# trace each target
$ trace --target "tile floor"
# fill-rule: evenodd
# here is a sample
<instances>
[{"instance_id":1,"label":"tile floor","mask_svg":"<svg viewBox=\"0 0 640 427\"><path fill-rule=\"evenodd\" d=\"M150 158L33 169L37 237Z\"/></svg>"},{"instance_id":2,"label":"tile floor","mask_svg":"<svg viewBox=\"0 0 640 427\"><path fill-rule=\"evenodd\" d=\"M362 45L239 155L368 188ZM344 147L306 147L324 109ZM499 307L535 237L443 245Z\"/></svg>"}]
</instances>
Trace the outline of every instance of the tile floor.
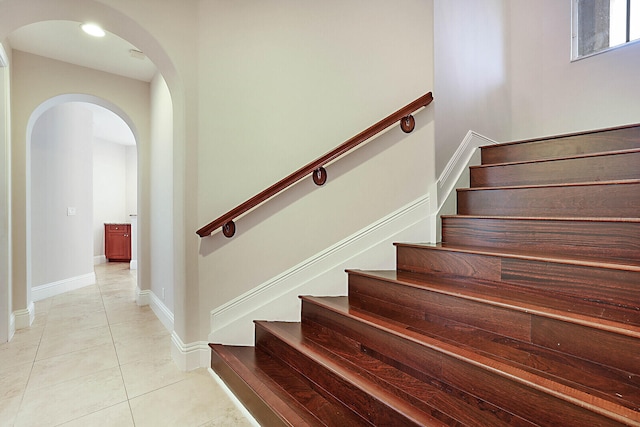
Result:
<instances>
[{"instance_id":1,"label":"tile floor","mask_svg":"<svg viewBox=\"0 0 640 427\"><path fill-rule=\"evenodd\" d=\"M186 373L178 370L170 355L170 335L149 307L138 307L135 302L135 277L124 262L96 265L97 284L40 301L35 303L35 321L31 327L17 331L11 342L0 345L0 426L84 426L251 426L257 424L235 405L206 368Z\"/></svg>"}]
</instances>

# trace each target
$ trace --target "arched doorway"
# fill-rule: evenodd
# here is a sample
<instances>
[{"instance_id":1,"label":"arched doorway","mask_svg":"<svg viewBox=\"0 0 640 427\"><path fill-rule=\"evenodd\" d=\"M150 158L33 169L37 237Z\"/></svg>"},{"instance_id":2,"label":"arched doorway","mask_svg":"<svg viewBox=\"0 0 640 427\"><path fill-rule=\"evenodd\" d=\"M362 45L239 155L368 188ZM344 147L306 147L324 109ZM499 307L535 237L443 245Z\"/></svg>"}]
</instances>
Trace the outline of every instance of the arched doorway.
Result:
<instances>
[{"instance_id":1,"label":"arched doorway","mask_svg":"<svg viewBox=\"0 0 640 427\"><path fill-rule=\"evenodd\" d=\"M186 128L185 123L183 86L172 60L161 43L132 17L99 1L89 0L33 0L26 2L19 0L2 0L0 4L0 39L4 40L13 31L22 26L48 19L62 19L80 22L90 17L101 22L105 28L139 47L156 65L171 94L174 141L182 141L176 146L177 168L173 170L172 180L185 173L184 146ZM36 95L18 99L12 111L12 144L15 148L11 164L14 175L20 179L13 179L11 205L1 207L12 219L11 229L13 237L0 235L0 244L11 248L13 272L9 292L13 291L13 296L9 297L10 311L16 314L14 327L27 327L33 318L33 308L29 285L29 271L27 242L31 240L27 232L27 169L26 154L28 122L33 112L47 100L64 93L91 93L104 99L114 99L108 89L95 92L79 89L57 87L52 89L39 87ZM139 111L128 111L134 123L143 123L139 129L139 162L145 166L138 172L143 175L142 186L150 186L149 168L145 159L150 157L148 118L139 119ZM144 260L151 256L143 251L149 244L142 244L139 250L140 267L138 278L142 292L150 288L149 263ZM177 201L172 200L172 210L179 210L177 222L184 222L183 204L184 192L180 186ZM176 264L176 274L185 275L184 257L173 257L171 262ZM140 240L148 240L152 233L148 224L140 225ZM147 199L138 207L141 217L148 213L151 205ZM172 248L175 252L184 253L184 244L179 242ZM184 291L184 287L176 290L176 299L183 298ZM185 279L175 280L179 287L184 285ZM177 318L183 313L183 304L177 304L181 311ZM183 183L183 178L177 178L178 183ZM132 11L133 15L140 12Z\"/></svg>"},{"instance_id":2,"label":"arched doorway","mask_svg":"<svg viewBox=\"0 0 640 427\"><path fill-rule=\"evenodd\" d=\"M130 117L106 100L89 95L69 94L50 99L36 109L29 121L27 136L29 143L27 154L29 171L27 192L32 195L27 200L28 232L32 237L27 253L33 301L39 300L95 283L94 264L97 258L104 258L103 222L130 222L130 213L137 213L137 172L135 139L136 135Z\"/></svg>"}]
</instances>

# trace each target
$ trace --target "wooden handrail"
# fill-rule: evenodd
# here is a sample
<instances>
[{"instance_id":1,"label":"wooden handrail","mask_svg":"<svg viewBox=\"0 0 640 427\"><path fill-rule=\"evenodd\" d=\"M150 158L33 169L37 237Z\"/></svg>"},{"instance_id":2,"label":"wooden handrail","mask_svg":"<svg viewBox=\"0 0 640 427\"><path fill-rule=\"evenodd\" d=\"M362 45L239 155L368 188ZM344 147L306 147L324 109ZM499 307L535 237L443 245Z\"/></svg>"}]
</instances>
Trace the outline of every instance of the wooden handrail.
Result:
<instances>
[{"instance_id":1,"label":"wooden handrail","mask_svg":"<svg viewBox=\"0 0 640 427\"><path fill-rule=\"evenodd\" d=\"M429 92L353 137L326 154L313 161L254 196L195 232L201 237L205 237L209 235L216 229L221 227L225 236L230 237L235 233L235 225L233 220L279 193L312 173L315 184L322 185L326 180L326 172L323 166L333 161L397 122L401 122L402 130L408 133L413 130L415 123L412 113L430 104L433 100L432 93Z\"/></svg>"}]
</instances>

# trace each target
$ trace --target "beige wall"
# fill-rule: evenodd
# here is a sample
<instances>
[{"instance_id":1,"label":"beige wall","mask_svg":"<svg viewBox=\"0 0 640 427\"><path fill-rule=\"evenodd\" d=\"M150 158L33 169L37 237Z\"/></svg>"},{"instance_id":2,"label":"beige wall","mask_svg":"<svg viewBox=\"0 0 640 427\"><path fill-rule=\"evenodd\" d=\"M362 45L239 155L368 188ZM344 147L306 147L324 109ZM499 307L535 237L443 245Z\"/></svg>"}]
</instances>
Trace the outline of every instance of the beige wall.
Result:
<instances>
[{"instance_id":1,"label":"beige wall","mask_svg":"<svg viewBox=\"0 0 640 427\"><path fill-rule=\"evenodd\" d=\"M199 79L198 223L203 225L311 161L433 88L432 37L432 2L423 0L396 1L370 0L303 2L288 0L266 1L200 2ZM319 190L307 179L273 201L237 221L237 235L230 241L218 232L200 242L200 290L201 336L209 330L209 311L238 296L425 194L433 171L433 124L427 111L418 120L420 129L399 144L397 130L328 168L329 182Z\"/></svg>"},{"instance_id":2,"label":"beige wall","mask_svg":"<svg viewBox=\"0 0 640 427\"><path fill-rule=\"evenodd\" d=\"M517 139L606 127L640 122L640 78L640 42L571 63L571 1L546 0L536 1L517 0L510 2L510 26L512 93L511 101L513 138Z\"/></svg>"}]
</instances>

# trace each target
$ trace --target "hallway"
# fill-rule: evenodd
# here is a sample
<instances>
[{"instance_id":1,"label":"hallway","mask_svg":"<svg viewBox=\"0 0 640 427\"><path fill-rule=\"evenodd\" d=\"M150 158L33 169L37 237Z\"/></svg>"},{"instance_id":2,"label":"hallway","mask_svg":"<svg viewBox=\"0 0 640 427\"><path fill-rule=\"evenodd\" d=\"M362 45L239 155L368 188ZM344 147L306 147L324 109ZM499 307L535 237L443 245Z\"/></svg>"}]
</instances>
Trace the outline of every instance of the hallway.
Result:
<instances>
[{"instance_id":1,"label":"hallway","mask_svg":"<svg viewBox=\"0 0 640 427\"><path fill-rule=\"evenodd\" d=\"M178 370L170 355L170 334L149 307L138 307L135 302L135 278L125 262L95 265L97 284L40 301L35 303L35 321L31 327L17 331L11 342L0 345L0 426L248 426L252 425L205 369L185 373Z\"/></svg>"}]
</instances>

